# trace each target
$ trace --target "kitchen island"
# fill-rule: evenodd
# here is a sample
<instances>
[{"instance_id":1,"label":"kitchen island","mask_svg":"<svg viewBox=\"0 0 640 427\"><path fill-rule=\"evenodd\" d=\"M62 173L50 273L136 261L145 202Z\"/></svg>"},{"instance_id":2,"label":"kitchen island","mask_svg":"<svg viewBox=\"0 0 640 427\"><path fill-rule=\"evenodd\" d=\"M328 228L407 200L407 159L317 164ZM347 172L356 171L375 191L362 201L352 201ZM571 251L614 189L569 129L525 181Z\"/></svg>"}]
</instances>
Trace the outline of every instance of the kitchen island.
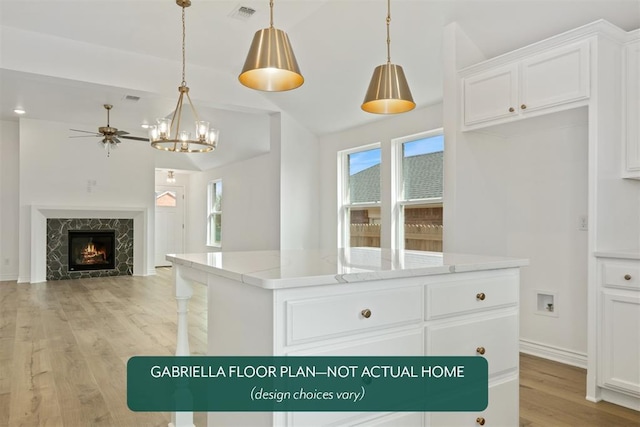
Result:
<instances>
[{"instance_id":1,"label":"kitchen island","mask_svg":"<svg viewBox=\"0 0 640 427\"><path fill-rule=\"evenodd\" d=\"M522 259L456 254L385 250L371 248L353 248L333 251L311 250L228 252L167 255L173 265L178 313L178 335L176 356L189 355L187 311L194 283L208 286L208 355L215 356L475 356L487 358L489 367L489 406L483 412L409 412L387 413L359 412L211 412L208 416L208 426L285 426L364 425L371 426L518 425L518 395L519 279L520 267L529 263ZM193 426L192 413L179 412L174 414L172 424L177 427Z\"/></svg>"}]
</instances>

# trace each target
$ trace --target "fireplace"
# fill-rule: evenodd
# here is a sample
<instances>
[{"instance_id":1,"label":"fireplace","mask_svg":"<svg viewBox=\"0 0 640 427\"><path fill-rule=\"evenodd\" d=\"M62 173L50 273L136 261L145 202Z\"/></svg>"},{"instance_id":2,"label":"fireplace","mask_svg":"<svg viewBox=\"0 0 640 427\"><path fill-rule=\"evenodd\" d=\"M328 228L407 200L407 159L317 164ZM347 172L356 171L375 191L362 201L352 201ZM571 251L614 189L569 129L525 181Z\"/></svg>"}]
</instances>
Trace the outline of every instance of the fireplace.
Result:
<instances>
[{"instance_id":1,"label":"fireplace","mask_svg":"<svg viewBox=\"0 0 640 427\"><path fill-rule=\"evenodd\" d=\"M116 243L115 230L68 230L68 271L107 270L115 269L116 249Z\"/></svg>"}]
</instances>

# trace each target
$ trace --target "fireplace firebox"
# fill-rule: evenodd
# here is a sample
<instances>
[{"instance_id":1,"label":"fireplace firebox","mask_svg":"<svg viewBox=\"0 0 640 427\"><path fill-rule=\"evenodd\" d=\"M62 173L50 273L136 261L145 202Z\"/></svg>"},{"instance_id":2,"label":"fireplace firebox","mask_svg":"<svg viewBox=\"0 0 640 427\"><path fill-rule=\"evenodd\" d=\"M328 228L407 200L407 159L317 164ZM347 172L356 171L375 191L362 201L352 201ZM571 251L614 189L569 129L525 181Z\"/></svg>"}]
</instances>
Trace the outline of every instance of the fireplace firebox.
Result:
<instances>
[{"instance_id":1,"label":"fireplace firebox","mask_svg":"<svg viewBox=\"0 0 640 427\"><path fill-rule=\"evenodd\" d=\"M115 269L116 247L115 230L68 230L68 271L75 271L98 270L108 270Z\"/></svg>"}]
</instances>

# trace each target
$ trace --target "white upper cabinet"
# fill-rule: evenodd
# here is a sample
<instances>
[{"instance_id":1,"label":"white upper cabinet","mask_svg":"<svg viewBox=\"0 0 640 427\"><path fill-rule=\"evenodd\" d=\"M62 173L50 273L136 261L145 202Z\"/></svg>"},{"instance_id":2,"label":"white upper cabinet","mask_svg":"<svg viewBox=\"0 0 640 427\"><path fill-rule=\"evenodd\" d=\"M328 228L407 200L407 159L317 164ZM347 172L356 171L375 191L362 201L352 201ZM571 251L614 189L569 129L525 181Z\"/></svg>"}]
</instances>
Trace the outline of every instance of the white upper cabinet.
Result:
<instances>
[{"instance_id":1,"label":"white upper cabinet","mask_svg":"<svg viewBox=\"0 0 640 427\"><path fill-rule=\"evenodd\" d=\"M518 69L516 63L506 66L479 73L464 80L464 94L465 98L464 107L465 124L473 124L513 116L518 102L517 91Z\"/></svg>"},{"instance_id":2,"label":"white upper cabinet","mask_svg":"<svg viewBox=\"0 0 640 427\"><path fill-rule=\"evenodd\" d=\"M627 44L625 48L625 84L623 93L625 112L625 125L624 129L625 141L625 151L623 177L630 178L640 179L640 40L636 40Z\"/></svg>"},{"instance_id":3,"label":"white upper cabinet","mask_svg":"<svg viewBox=\"0 0 640 427\"><path fill-rule=\"evenodd\" d=\"M540 114L553 112L572 107L571 103L587 99L590 94L589 51L589 40L583 42L553 48L508 64L482 70L476 73L471 72L463 78L464 128L469 130L523 118L530 113Z\"/></svg>"},{"instance_id":4,"label":"white upper cabinet","mask_svg":"<svg viewBox=\"0 0 640 427\"><path fill-rule=\"evenodd\" d=\"M521 66L522 80L520 102L520 109L524 112L536 110L587 98L589 97L589 42L580 43L559 48L523 60Z\"/></svg>"}]
</instances>

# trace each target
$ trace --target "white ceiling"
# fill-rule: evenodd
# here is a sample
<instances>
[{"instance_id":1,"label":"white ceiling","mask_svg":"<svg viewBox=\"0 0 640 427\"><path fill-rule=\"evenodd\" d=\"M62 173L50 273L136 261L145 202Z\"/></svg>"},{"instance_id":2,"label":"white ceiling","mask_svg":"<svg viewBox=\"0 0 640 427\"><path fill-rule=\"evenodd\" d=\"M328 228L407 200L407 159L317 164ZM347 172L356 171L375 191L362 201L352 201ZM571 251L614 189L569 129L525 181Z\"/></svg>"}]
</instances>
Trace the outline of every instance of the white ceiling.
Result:
<instances>
[{"instance_id":1,"label":"white ceiling","mask_svg":"<svg viewBox=\"0 0 640 427\"><path fill-rule=\"evenodd\" d=\"M287 31L305 80L302 88L282 93L257 93L265 102L252 110L245 99L220 99L198 91L198 87L190 85L192 93L201 103L196 108L205 110L222 132L219 156L229 156L215 162L213 166L268 151L268 112L281 109L318 135L339 131L385 117L361 112L360 106L374 67L386 61L386 1L380 0L275 0L274 27ZM440 102L442 97L441 45L443 26L456 20L487 57L491 57L596 20L605 19L627 31L640 27L640 0L442 0L394 0L391 4L391 61L403 67L418 108ZM7 27L134 53L141 57L160 57L175 70L175 87L180 83L180 9L173 0L95 0L73 1L49 0L0 0L0 25ZM154 93L132 90L134 78L120 86L96 84L96 76L74 76L67 79L0 69L0 119L14 119L13 109L19 104L28 109L28 117L101 126L105 116L102 104L113 103L112 125L141 135L140 123L170 112L178 95L174 92ZM192 6L186 10L187 38L187 81L191 67L211 71L212 76L229 76L229 84L241 85L237 80L254 32L269 25L268 0L192 0ZM254 8L257 12L247 21L230 16L240 5ZM122 100L126 94L141 96L138 104ZM222 153L225 143L230 141L229 153ZM137 71L143 75L155 70L142 68ZM105 64L116 72L119 64ZM12 40L1 40L4 50ZM78 58L78 69L83 70L82 58ZM208 161L197 168L213 167Z\"/></svg>"}]
</instances>

